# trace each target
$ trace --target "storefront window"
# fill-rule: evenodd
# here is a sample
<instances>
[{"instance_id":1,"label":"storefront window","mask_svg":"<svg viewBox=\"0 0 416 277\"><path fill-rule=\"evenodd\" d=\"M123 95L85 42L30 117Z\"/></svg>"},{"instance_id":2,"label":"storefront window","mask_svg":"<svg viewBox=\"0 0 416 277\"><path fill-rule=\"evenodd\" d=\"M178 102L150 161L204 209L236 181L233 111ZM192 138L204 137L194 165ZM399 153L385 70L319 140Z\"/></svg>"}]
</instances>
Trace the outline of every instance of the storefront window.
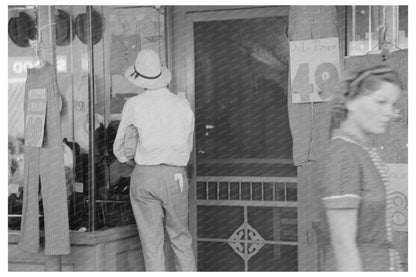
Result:
<instances>
[{"instance_id":1,"label":"storefront window","mask_svg":"<svg viewBox=\"0 0 416 277\"><path fill-rule=\"evenodd\" d=\"M8 166L8 223L9 229L20 229L23 193L24 173L24 107L23 109L26 75L26 69L36 66L40 63L36 57L35 49L31 47L30 40L35 40L37 35L35 23L36 24L37 11L35 7L19 7L15 8L9 8L8 13L9 36L8 39L8 51L9 55L8 62Z\"/></svg>"},{"instance_id":2,"label":"storefront window","mask_svg":"<svg viewBox=\"0 0 416 277\"><path fill-rule=\"evenodd\" d=\"M130 98L143 92L144 90L130 83L124 76L126 68L134 63L138 52L143 49L152 49L159 54L162 64L167 64L166 56L165 13L165 7L128 7L117 6L102 8L108 24L105 40L106 44L103 50L104 56L95 61L105 61L102 67L104 79L101 86L107 90L97 102L97 109L103 112L107 131L102 136L98 135L97 141L107 140L105 162L101 165L105 173L97 181L98 186L97 201L97 209L106 213L107 224L115 220L114 224L122 225L135 223L129 200L129 192L130 176L133 168L125 164L120 163L113 154L112 147L121 117L121 112L125 102ZM94 55L99 56L100 52Z\"/></svg>"},{"instance_id":3,"label":"storefront window","mask_svg":"<svg viewBox=\"0 0 416 277\"><path fill-rule=\"evenodd\" d=\"M54 6L56 30L56 46L55 44L57 81L62 103L60 114L67 188L69 221L70 229L74 231L91 231L134 223L134 219L129 202L129 180L132 169L118 162L113 154L112 146L116 133L122 107L127 99L141 92L139 88L129 84L123 75L127 66L134 63L137 53L140 49L151 48L160 54L162 62L166 64L165 23L165 7L69 6ZM26 70L39 65L36 49L39 26L36 6L24 7L9 7L9 34L8 46L9 50L8 108L9 120L8 124L9 173L8 230L20 230L22 208L24 176L24 118L23 101L25 92ZM87 21L91 21L92 35L90 38ZM42 205L40 201L41 215L42 220ZM14 29L10 29L13 22ZM44 48L49 51L53 49Z\"/></svg>"},{"instance_id":4,"label":"storefront window","mask_svg":"<svg viewBox=\"0 0 416 277\"><path fill-rule=\"evenodd\" d=\"M349 56L356 55L364 55L370 53L379 53L383 49L394 51L408 48L408 6L347 6L347 53Z\"/></svg>"}]
</instances>

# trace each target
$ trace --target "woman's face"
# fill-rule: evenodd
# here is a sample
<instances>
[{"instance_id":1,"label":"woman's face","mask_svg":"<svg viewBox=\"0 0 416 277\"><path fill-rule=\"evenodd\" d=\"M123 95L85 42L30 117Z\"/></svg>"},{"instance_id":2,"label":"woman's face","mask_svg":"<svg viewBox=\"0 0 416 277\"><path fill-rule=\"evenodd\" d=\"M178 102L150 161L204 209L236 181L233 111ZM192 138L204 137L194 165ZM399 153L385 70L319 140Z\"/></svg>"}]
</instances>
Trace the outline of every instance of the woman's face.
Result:
<instances>
[{"instance_id":1,"label":"woman's face","mask_svg":"<svg viewBox=\"0 0 416 277\"><path fill-rule=\"evenodd\" d=\"M387 82L382 82L381 88L369 94L361 96L347 103L348 115L348 120L351 120L353 125L365 134L380 134L385 132L394 114L394 105L398 98L399 97L400 89L397 85Z\"/></svg>"}]
</instances>

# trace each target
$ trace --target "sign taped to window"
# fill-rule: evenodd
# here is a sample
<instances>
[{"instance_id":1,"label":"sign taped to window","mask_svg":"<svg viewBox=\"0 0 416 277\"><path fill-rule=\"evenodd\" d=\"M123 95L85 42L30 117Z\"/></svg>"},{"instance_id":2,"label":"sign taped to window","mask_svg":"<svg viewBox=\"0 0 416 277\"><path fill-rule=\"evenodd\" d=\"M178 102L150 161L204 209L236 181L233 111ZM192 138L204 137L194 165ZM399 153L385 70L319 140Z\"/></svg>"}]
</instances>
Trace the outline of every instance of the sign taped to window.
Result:
<instances>
[{"instance_id":1,"label":"sign taped to window","mask_svg":"<svg viewBox=\"0 0 416 277\"><path fill-rule=\"evenodd\" d=\"M290 41L290 66L292 103L303 103L329 101L333 91L339 79L340 66L339 47L338 37L332 38L295 41Z\"/></svg>"},{"instance_id":2,"label":"sign taped to window","mask_svg":"<svg viewBox=\"0 0 416 277\"><path fill-rule=\"evenodd\" d=\"M393 204L392 219L392 227L394 231L408 231L408 164L386 164L385 172L388 178L390 187L392 191L392 200Z\"/></svg>"},{"instance_id":3,"label":"sign taped to window","mask_svg":"<svg viewBox=\"0 0 416 277\"><path fill-rule=\"evenodd\" d=\"M28 92L28 98L27 111L25 117L25 146L41 148L43 143L45 124L46 112L46 105L47 101L46 94L46 89L33 89Z\"/></svg>"}]
</instances>

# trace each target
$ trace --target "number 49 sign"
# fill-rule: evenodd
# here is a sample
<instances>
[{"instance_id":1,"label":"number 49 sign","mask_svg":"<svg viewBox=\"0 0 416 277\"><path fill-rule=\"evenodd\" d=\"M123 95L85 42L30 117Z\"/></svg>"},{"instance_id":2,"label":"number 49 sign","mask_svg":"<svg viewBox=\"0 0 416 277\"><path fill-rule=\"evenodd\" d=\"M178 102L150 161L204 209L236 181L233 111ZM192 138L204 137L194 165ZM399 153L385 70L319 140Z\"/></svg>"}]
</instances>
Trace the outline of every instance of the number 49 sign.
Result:
<instances>
[{"instance_id":1,"label":"number 49 sign","mask_svg":"<svg viewBox=\"0 0 416 277\"><path fill-rule=\"evenodd\" d=\"M290 61L291 87L292 103L302 103L328 101L331 99L332 91L338 82L340 69L339 54L339 47L338 38L333 38L317 39L313 40L293 41L290 42Z\"/></svg>"}]
</instances>

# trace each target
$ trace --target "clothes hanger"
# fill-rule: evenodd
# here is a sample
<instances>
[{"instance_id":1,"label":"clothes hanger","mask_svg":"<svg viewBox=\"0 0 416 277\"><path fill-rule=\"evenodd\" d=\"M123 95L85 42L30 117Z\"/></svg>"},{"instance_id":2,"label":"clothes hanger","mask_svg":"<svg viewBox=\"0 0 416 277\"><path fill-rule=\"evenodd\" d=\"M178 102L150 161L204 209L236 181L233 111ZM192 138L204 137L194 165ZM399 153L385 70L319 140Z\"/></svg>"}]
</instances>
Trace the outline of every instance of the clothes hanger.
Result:
<instances>
[{"instance_id":1,"label":"clothes hanger","mask_svg":"<svg viewBox=\"0 0 416 277\"><path fill-rule=\"evenodd\" d=\"M379 40L377 44L372 48L368 51L366 52L365 56L369 55L370 54L380 54L381 50L382 41ZM380 33L380 29L383 28L382 33L383 40L385 40L386 31L385 33L386 28L385 24L378 26L376 29L378 33Z\"/></svg>"},{"instance_id":2,"label":"clothes hanger","mask_svg":"<svg viewBox=\"0 0 416 277\"><path fill-rule=\"evenodd\" d=\"M377 31L382 39L381 40L379 39L378 45L377 45L367 52L366 55L371 54L375 51L375 54L380 54L384 55L383 60L385 56L393 51L398 51L403 49L401 48L395 44L386 40L386 36L388 28L387 26L386 15L386 8L384 5L383 10L383 24L377 27ZM393 48L392 50L389 46L390 46L394 47ZM380 29L382 29L381 31L380 33Z\"/></svg>"},{"instance_id":3,"label":"clothes hanger","mask_svg":"<svg viewBox=\"0 0 416 277\"><path fill-rule=\"evenodd\" d=\"M57 24L54 22L50 24L48 24L39 28L38 29L38 39L36 43L34 43L35 45L35 59L39 62L36 67L39 68L43 67L46 63L46 61L43 56L45 50L47 50L47 48L43 40L42 31L42 30L55 24Z\"/></svg>"}]
</instances>

